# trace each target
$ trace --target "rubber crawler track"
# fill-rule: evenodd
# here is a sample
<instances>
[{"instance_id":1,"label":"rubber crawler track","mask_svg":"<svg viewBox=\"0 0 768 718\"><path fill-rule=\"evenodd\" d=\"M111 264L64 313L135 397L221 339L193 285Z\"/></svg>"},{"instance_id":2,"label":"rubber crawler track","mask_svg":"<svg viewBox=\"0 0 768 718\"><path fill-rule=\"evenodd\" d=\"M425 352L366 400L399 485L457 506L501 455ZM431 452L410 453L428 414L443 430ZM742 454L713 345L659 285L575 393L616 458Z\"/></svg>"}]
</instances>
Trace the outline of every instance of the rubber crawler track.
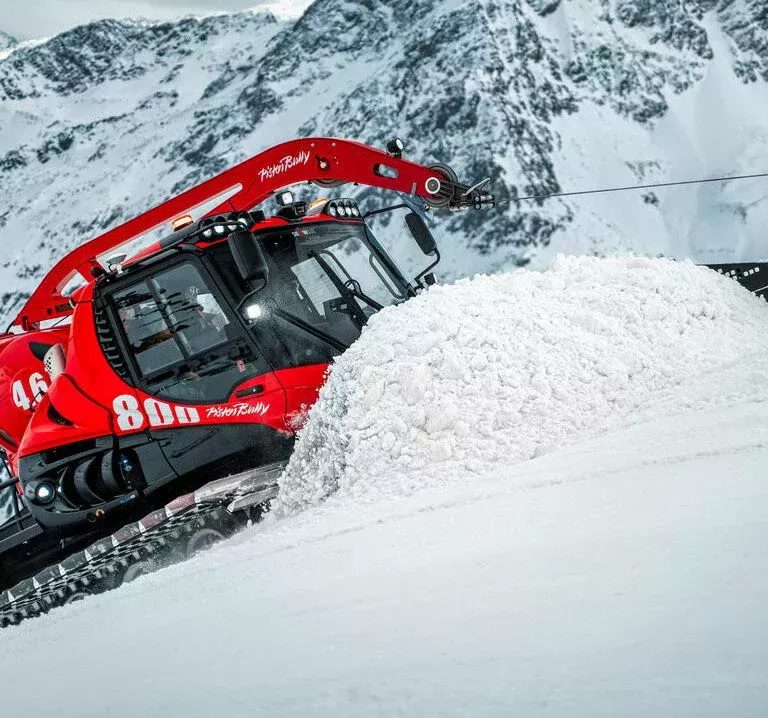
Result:
<instances>
[{"instance_id":1,"label":"rubber crawler track","mask_svg":"<svg viewBox=\"0 0 768 718\"><path fill-rule=\"evenodd\" d=\"M14 625L86 596L110 590L135 577L187 559L213 539L228 537L252 520L258 520L267 504L277 493L277 479L285 466L281 462L208 484L195 492L183 495L162 508L71 555L0 594L0 628Z\"/></svg>"}]
</instances>

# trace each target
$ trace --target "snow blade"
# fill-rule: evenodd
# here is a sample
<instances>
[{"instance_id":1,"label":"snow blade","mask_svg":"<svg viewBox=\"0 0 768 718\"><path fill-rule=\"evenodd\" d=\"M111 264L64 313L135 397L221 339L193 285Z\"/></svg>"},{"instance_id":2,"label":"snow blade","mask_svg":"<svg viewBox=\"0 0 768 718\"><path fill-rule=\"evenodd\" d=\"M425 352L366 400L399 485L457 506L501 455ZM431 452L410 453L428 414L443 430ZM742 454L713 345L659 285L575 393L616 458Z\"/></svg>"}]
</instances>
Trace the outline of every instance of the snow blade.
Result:
<instances>
[{"instance_id":1,"label":"snow blade","mask_svg":"<svg viewBox=\"0 0 768 718\"><path fill-rule=\"evenodd\" d=\"M737 281L744 287L758 296L768 301L768 262L752 262L748 263L708 264L706 266Z\"/></svg>"}]
</instances>

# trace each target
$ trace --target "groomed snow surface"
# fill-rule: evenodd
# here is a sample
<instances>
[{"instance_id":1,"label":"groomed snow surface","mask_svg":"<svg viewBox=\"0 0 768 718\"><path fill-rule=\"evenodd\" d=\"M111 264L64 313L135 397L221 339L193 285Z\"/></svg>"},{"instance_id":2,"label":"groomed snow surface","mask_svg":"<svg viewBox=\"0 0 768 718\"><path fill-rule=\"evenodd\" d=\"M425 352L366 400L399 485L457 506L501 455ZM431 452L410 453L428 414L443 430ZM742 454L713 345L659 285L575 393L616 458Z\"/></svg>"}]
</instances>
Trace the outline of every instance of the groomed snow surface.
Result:
<instances>
[{"instance_id":1,"label":"groomed snow surface","mask_svg":"<svg viewBox=\"0 0 768 718\"><path fill-rule=\"evenodd\" d=\"M768 576L765 571L768 517L768 308L736 284L702 268L660 260L559 259L547 273L519 272L436 287L406 305L380 313L332 371L283 481L283 496L272 518L196 559L2 632L0 652L3 715L66 716L500 716L763 716L768 702Z\"/></svg>"}]
</instances>

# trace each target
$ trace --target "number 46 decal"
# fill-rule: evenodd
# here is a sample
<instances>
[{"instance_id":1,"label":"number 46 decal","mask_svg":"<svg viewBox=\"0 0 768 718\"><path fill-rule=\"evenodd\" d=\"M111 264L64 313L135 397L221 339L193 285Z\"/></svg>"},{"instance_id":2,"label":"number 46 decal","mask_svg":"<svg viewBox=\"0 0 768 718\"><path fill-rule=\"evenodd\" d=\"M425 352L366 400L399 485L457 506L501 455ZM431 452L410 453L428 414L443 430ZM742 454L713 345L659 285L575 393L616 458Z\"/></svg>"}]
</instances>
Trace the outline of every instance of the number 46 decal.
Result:
<instances>
[{"instance_id":1,"label":"number 46 decal","mask_svg":"<svg viewBox=\"0 0 768 718\"><path fill-rule=\"evenodd\" d=\"M47 391L48 385L41 373L35 372L30 375L26 382L26 387L24 381L20 379L14 381L11 387L13 403L18 407L24 410L29 410L36 401ZM27 392L27 385L29 390L29 395Z\"/></svg>"},{"instance_id":2,"label":"number 46 decal","mask_svg":"<svg viewBox=\"0 0 768 718\"><path fill-rule=\"evenodd\" d=\"M132 395L124 394L116 397L113 402L113 408L119 428L124 431L137 430L141 429L147 421L152 427L169 426L175 424L183 424L200 423L199 411L195 407L175 406L150 398L145 399L143 403L143 413L140 408L138 400Z\"/></svg>"}]
</instances>

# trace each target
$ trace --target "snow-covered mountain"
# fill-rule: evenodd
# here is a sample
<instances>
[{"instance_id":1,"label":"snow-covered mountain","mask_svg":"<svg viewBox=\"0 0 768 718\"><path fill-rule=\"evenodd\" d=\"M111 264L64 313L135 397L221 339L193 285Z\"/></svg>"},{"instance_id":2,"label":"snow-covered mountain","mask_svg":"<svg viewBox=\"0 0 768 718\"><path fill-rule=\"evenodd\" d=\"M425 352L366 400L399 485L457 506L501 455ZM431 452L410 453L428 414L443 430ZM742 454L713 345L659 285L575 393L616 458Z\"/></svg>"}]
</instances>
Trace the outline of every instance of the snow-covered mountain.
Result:
<instances>
[{"instance_id":1,"label":"snow-covered mountain","mask_svg":"<svg viewBox=\"0 0 768 718\"><path fill-rule=\"evenodd\" d=\"M0 51L8 49L17 44L17 40L13 37L4 31L0 30Z\"/></svg>"},{"instance_id":2,"label":"snow-covered mountain","mask_svg":"<svg viewBox=\"0 0 768 718\"><path fill-rule=\"evenodd\" d=\"M629 0L315 0L298 19L281 19L267 12L221 14L172 22L98 21L42 42L28 42L0 53L0 313L9 317L45 270L70 247L265 147L297 135L334 134L382 145L395 134L407 139L407 155L420 161L447 161L469 180L491 175L499 197L768 170L768 21L762 0L700 0L682 5ZM445 276L457 276L530 261L543 262L555 251L605 253L620 249L722 260L767 256L768 193L765 179L618 195L603 195L507 205L495 213L455 215L441 224Z\"/></svg>"}]
</instances>

